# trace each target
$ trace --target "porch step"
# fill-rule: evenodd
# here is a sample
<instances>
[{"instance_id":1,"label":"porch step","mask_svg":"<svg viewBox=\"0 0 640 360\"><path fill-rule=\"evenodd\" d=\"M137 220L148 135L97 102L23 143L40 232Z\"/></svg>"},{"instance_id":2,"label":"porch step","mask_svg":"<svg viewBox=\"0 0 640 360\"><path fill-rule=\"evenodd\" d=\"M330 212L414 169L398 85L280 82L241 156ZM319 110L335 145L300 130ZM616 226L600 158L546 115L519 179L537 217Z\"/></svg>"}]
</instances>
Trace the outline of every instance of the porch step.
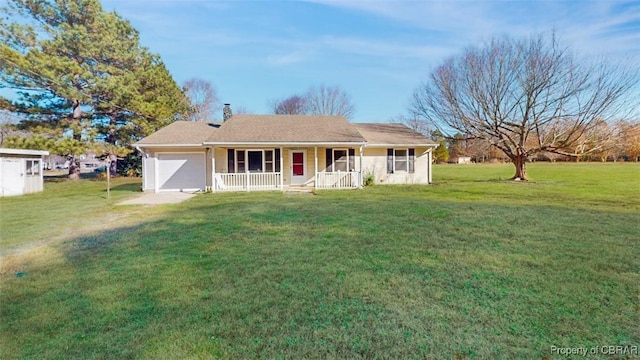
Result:
<instances>
[{"instance_id":1,"label":"porch step","mask_svg":"<svg viewBox=\"0 0 640 360\"><path fill-rule=\"evenodd\" d=\"M307 194L312 194L313 192L313 187L299 186L288 186L284 191L284 193L288 195Z\"/></svg>"}]
</instances>

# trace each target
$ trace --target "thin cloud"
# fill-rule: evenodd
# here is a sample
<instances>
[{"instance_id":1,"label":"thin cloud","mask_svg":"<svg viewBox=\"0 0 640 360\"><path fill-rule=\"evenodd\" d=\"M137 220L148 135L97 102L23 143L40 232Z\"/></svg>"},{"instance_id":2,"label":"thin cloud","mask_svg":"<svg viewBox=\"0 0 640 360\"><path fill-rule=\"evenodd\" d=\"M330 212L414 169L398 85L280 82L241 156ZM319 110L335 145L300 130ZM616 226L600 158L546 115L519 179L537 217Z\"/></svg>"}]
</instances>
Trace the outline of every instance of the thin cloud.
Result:
<instances>
[{"instance_id":1,"label":"thin cloud","mask_svg":"<svg viewBox=\"0 0 640 360\"><path fill-rule=\"evenodd\" d=\"M426 59L434 57L438 57L446 55L450 50L446 47L442 46L426 45L404 44L397 41L388 41L374 40L362 38L350 37L322 36L319 40L318 44L323 47L339 51L346 54L350 54L383 58L388 57L396 59L399 58L407 58Z\"/></svg>"},{"instance_id":2,"label":"thin cloud","mask_svg":"<svg viewBox=\"0 0 640 360\"><path fill-rule=\"evenodd\" d=\"M284 54L272 55L267 56L267 63L272 66L286 66L301 63L308 59L308 53L300 51L295 51L288 53Z\"/></svg>"},{"instance_id":3,"label":"thin cloud","mask_svg":"<svg viewBox=\"0 0 640 360\"><path fill-rule=\"evenodd\" d=\"M579 52L588 53L613 51L617 54L637 53L640 42L640 5L636 2L610 1L510 1L399 1L395 2L383 1L314 0L310 2L368 13L412 26L427 31L438 31L449 44L460 47L490 38L507 34L511 36L528 36L535 33L555 30L561 38L569 41Z\"/></svg>"}]
</instances>

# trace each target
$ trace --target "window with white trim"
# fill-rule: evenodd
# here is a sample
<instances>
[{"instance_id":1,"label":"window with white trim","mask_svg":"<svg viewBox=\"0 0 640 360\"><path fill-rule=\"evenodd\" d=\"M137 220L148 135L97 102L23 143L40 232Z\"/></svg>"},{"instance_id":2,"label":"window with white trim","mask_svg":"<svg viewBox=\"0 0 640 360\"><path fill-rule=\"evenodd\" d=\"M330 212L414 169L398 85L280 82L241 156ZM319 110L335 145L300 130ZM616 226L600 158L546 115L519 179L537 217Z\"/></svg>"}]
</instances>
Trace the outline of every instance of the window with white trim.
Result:
<instances>
[{"instance_id":1,"label":"window with white trim","mask_svg":"<svg viewBox=\"0 0 640 360\"><path fill-rule=\"evenodd\" d=\"M349 159L348 153L347 149L334 149L333 152L334 160L333 167L333 171L341 171L345 172L348 171Z\"/></svg>"},{"instance_id":2,"label":"window with white trim","mask_svg":"<svg viewBox=\"0 0 640 360\"><path fill-rule=\"evenodd\" d=\"M26 160L26 175L29 176L40 176L41 166L40 160Z\"/></svg>"},{"instance_id":3,"label":"window with white trim","mask_svg":"<svg viewBox=\"0 0 640 360\"><path fill-rule=\"evenodd\" d=\"M228 160L227 164L229 173L262 172L280 172L280 149L228 149L227 154Z\"/></svg>"},{"instance_id":4,"label":"window with white trim","mask_svg":"<svg viewBox=\"0 0 640 360\"><path fill-rule=\"evenodd\" d=\"M355 171L355 149L337 148L338 149L326 148L326 171L333 172L341 171L342 172L351 171Z\"/></svg>"},{"instance_id":5,"label":"window with white trim","mask_svg":"<svg viewBox=\"0 0 640 360\"><path fill-rule=\"evenodd\" d=\"M388 148L387 151L387 173L415 173L415 149L411 148Z\"/></svg>"}]
</instances>

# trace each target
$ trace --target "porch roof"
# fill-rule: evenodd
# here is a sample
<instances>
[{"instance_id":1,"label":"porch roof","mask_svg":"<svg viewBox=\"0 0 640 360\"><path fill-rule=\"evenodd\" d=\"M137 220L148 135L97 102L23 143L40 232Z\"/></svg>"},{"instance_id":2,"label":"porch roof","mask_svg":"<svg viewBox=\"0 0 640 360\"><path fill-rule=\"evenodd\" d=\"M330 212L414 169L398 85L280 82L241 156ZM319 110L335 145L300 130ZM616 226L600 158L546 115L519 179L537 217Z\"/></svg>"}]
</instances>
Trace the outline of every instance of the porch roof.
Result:
<instances>
[{"instance_id":1,"label":"porch roof","mask_svg":"<svg viewBox=\"0 0 640 360\"><path fill-rule=\"evenodd\" d=\"M368 146L404 146L409 145L435 147L438 145L426 137L402 124L392 123L354 123L353 125L365 139Z\"/></svg>"},{"instance_id":2,"label":"porch roof","mask_svg":"<svg viewBox=\"0 0 640 360\"><path fill-rule=\"evenodd\" d=\"M233 116L221 125L218 131L212 132L204 142L206 144L255 143L270 144L306 144L311 143L318 144L345 143L362 144L366 141L359 132L343 116L309 115L242 115Z\"/></svg>"}]
</instances>

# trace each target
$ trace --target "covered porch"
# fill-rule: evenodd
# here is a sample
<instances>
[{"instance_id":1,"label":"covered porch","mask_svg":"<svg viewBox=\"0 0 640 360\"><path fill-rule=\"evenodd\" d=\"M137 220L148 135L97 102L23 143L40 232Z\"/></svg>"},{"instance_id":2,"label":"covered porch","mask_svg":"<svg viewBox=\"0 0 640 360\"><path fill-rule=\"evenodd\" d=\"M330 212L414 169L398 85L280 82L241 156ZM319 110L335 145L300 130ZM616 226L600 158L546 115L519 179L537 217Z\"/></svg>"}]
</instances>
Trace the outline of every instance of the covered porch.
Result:
<instances>
[{"instance_id":1,"label":"covered porch","mask_svg":"<svg viewBox=\"0 0 640 360\"><path fill-rule=\"evenodd\" d=\"M324 146L288 146L268 147L245 146L240 144L233 146L207 148L207 157L211 163L211 179L209 191L216 192L259 191L283 191L291 187L318 189L356 189L362 187L362 172L361 168L363 152L363 145L347 147L343 144L328 144Z\"/></svg>"}]
</instances>

